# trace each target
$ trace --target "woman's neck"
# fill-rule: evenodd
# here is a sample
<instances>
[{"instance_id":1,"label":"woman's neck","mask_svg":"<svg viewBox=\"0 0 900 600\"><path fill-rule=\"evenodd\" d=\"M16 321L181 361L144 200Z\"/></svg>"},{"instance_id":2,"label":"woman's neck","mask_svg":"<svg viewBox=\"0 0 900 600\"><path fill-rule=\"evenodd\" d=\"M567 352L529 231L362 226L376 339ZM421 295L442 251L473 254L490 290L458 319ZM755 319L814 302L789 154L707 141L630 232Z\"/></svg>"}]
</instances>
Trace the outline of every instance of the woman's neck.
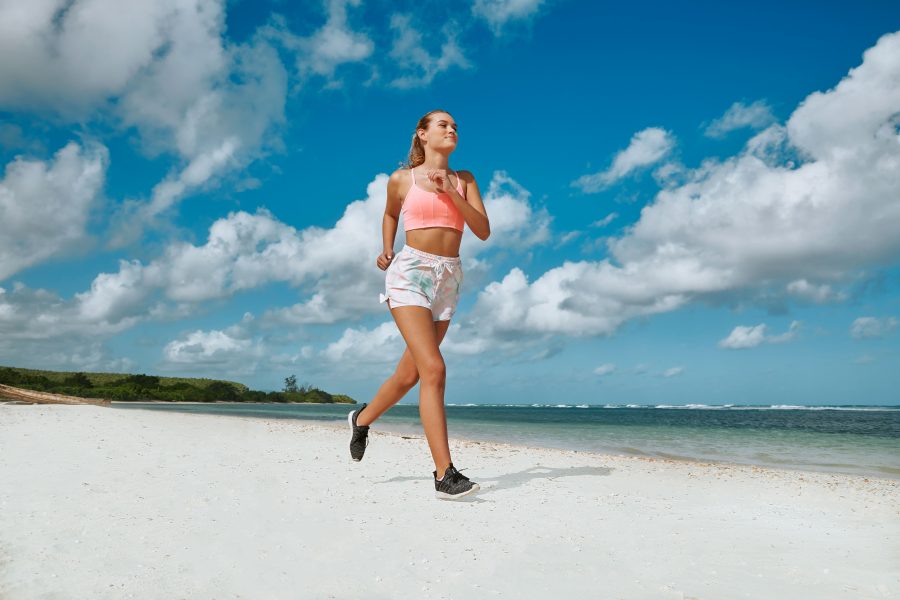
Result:
<instances>
[{"instance_id":1,"label":"woman's neck","mask_svg":"<svg viewBox=\"0 0 900 600\"><path fill-rule=\"evenodd\" d=\"M449 163L448 156L437 153L433 153L426 156L424 162L419 166L424 169L438 169L449 170Z\"/></svg>"}]
</instances>

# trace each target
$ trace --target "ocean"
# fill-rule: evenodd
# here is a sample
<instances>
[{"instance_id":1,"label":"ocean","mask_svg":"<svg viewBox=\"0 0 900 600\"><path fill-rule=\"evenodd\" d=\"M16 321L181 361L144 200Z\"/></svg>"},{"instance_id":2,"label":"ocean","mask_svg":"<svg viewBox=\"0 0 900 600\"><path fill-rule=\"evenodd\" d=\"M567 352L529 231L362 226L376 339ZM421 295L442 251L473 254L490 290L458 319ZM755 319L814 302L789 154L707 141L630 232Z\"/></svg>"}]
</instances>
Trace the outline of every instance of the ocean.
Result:
<instances>
[{"instance_id":1,"label":"ocean","mask_svg":"<svg viewBox=\"0 0 900 600\"><path fill-rule=\"evenodd\" d=\"M611 454L752 465L801 470L832 472L900 479L900 406L685 405L539 405L449 405L445 406L450 437ZM328 405L229 403L196 404L113 402L114 408L163 410L241 416L296 419L346 425L346 418L353 405ZM417 404L397 404L371 426L374 430L423 435Z\"/></svg>"}]
</instances>

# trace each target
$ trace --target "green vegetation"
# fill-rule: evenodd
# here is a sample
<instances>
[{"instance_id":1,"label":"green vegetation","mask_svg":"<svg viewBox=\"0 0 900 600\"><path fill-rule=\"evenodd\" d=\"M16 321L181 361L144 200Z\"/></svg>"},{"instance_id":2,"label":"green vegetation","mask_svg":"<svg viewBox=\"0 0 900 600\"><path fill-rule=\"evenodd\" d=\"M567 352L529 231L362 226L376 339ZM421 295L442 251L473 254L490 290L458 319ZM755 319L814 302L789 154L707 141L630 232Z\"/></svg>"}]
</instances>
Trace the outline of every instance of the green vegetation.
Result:
<instances>
[{"instance_id":1,"label":"green vegetation","mask_svg":"<svg viewBox=\"0 0 900 600\"><path fill-rule=\"evenodd\" d=\"M347 395L334 395L309 385L297 386L293 374L284 381L292 383L280 392L267 392L251 390L245 385L230 381L195 378L177 378L127 374L68 372L62 372L0 367L0 384L38 391L88 398L102 398L117 401L139 401L152 400L194 402L228 401L233 402L328 403L356 403Z\"/></svg>"}]
</instances>

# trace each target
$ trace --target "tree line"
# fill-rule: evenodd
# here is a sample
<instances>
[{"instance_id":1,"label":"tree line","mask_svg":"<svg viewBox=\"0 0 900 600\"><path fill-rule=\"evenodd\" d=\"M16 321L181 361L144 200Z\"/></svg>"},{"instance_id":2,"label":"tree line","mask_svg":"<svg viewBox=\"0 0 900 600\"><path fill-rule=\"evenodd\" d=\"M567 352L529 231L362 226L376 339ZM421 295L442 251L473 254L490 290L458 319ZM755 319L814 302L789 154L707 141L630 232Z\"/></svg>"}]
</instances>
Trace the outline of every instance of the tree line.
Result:
<instances>
[{"instance_id":1,"label":"tree line","mask_svg":"<svg viewBox=\"0 0 900 600\"><path fill-rule=\"evenodd\" d=\"M95 376L81 372L73 373L61 373L47 372L50 376L32 371L4 367L0 369L0 384L38 391L88 398L101 398L119 401L157 400L179 402L209 402L220 401L243 402L274 402L287 403L294 402L317 403L356 403L347 395L334 395L310 385L297 386L294 375L285 380L286 384L283 391L266 392L253 390L230 382L213 380L191 380L167 378L143 374L126 375L116 378L106 374ZM292 377L293 385L287 385Z\"/></svg>"}]
</instances>

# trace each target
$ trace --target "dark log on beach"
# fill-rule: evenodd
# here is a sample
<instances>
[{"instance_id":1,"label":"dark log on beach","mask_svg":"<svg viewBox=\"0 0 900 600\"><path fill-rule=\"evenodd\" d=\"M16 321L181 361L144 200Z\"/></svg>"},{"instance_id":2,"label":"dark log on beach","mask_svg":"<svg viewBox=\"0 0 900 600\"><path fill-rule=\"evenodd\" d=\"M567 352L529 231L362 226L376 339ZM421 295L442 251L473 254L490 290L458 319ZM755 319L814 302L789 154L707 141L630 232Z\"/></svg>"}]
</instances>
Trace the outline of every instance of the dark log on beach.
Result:
<instances>
[{"instance_id":1,"label":"dark log on beach","mask_svg":"<svg viewBox=\"0 0 900 600\"><path fill-rule=\"evenodd\" d=\"M17 388L0 384L0 397L18 401L22 401L30 403L51 404L85 404L105 406L111 406L111 401L106 399L84 398L36 391Z\"/></svg>"}]
</instances>

